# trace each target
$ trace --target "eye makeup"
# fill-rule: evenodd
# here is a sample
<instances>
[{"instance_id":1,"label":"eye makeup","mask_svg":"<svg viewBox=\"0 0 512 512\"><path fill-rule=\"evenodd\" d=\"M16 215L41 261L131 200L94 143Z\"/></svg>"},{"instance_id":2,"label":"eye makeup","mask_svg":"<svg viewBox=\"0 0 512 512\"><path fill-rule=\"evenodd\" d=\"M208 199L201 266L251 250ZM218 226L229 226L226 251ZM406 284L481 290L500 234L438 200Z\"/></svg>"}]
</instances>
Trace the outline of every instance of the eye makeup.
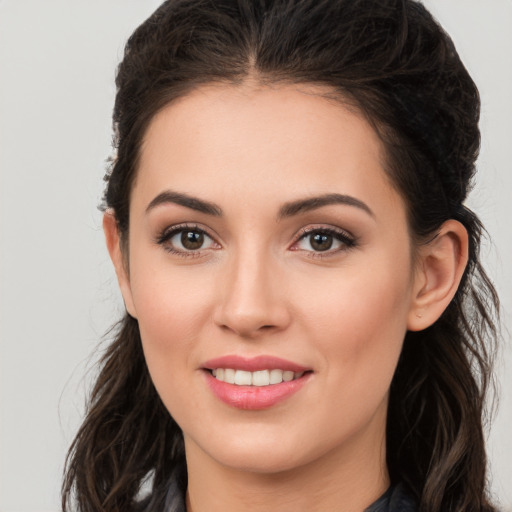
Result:
<instances>
[{"instance_id":1,"label":"eye makeup","mask_svg":"<svg viewBox=\"0 0 512 512\"><path fill-rule=\"evenodd\" d=\"M300 230L298 238L289 250L310 252L312 257L319 258L332 256L357 246L357 239L350 233L342 229L329 226L308 226Z\"/></svg>"},{"instance_id":2,"label":"eye makeup","mask_svg":"<svg viewBox=\"0 0 512 512\"><path fill-rule=\"evenodd\" d=\"M168 253L182 257L200 257L205 250L216 250L222 247L208 234L206 230L195 224L184 223L165 228L156 238L155 242L163 247Z\"/></svg>"},{"instance_id":3,"label":"eye makeup","mask_svg":"<svg viewBox=\"0 0 512 512\"><path fill-rule=\"evenodd\" d=\"M357 239L347 231L342 229L331 226L314 225L301 228L288 250L307 253L309 257L320 258L332 257L357 246ZM197 224L189 223L182 223L167 227L160 232L155 239L155 243L163 247L168 253L182 257L201 257L205 251L222 249L222 247L207 230Z\"/></svg>"}]
</instances>

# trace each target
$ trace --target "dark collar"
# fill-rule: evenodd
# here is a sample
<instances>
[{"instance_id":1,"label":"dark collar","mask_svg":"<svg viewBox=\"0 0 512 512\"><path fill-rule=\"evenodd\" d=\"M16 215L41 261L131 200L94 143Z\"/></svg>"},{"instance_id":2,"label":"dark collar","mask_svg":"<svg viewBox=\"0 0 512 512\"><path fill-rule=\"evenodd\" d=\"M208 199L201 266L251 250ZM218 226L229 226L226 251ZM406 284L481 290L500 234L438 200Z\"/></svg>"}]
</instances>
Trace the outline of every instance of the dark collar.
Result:
<instances>
[{"instance_id":1,"label":"dark collar","mask_svg":"<svg viewBox=\"0 0 512 512\"><path fill-rule=\"evenodd\" d=\"M185 497L187 482L186 468L181 466L175 469L171 477L170 482L165 498L163 508L161 504L163 502L155 497L147 499L139 510L142 512L186 512ZM417 512L417 506L406 490L404 485L400 484L389 488L387 492L363 512Z\"/></svg>"},{"instance_id":2,"label":"dark collar","mask_svg":"<svg viewBox=\"0 0 512 512\"><path fill-rule=\"evenodd\" d=\"M373 504L364 511L366 512L415 512L418 510L414 501L410 495L406 490L404 484L398 484L398 485L390 487L386 493Z\"/></svg>"}]
</instances>

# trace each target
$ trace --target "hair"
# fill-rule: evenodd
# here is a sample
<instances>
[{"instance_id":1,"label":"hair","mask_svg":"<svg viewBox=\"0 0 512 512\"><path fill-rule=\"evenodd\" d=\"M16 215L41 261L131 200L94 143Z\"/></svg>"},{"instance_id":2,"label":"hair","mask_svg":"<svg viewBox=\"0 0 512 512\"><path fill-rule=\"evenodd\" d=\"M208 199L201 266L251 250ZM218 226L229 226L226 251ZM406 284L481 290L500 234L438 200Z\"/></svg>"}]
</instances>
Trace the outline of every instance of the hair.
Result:
<instances>
[{"instance_id":1,"label":"hair","mask_svg":"<svg viewBox=\"0 0 512 512\"><path fill-rule=\"evenodd\" d=\"M478 259L483 227L478 219L463 203L471 187L480 140L478 124L480 106L478 90L458 56L452 41L421 3L411 0L168 0L130 36L116 77L117 93L113 115L115 155L107 172L104 207L114 211L123 244L128 237L130 193L137 171L141 142L150 121L163 107L204 84L215 82L237 85L250 78L262 84L297 83L327 85L341 101L355 106L371 123L381 138L387 156L386 171L407 206L410 235L418 243L432 237L446 220L455 219L463 224L469 234L469 261L455 297L438 321L422 332L407 332L390 392L387 432L387 464L392 482L404 482L422 512L494 511L487 493L485 441L483 428L486 418L485 397L492 379L492 363L498 337L498 298ZM103 358L84 421L68 453L62 497L63 511L74 502L80 511L136 511L139 492L144 484L151 487L154 504L162 503L172 470L184 460L182 432L162 403L152 383L144 358L137 320L125 314Z\"/></svg>"}]
</instances>

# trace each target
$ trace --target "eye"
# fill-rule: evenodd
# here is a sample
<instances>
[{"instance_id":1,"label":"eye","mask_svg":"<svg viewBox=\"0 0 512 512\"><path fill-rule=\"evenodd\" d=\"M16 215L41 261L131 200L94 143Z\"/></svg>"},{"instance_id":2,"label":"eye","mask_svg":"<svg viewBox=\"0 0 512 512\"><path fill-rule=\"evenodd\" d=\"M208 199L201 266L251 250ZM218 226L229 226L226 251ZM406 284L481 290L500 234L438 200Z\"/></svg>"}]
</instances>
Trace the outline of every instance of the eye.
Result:
<instances>
[{"instance_id":1,"label":"eye","mask_svg":"<svg viewBox=\"0 0 512 512\"><path fill-rule=\"evenodd\" d=\"M311 229L304 229L299 239L291 249L320 253L326 253L330 254L345 250L349 248L354 247L356 243L354 238L344 231L331 228L315 228Z\"/></svg>"},{"instance_id":2,"label":"eye","mask_svg":"<svg viewBox=\"0 0 512 512\"><path fill-rule=\"evenodd\" d=\"M176 226L166 230L158 239L157 243L163 246L169 252L186 256L192 254L197 255L203 250L220 247L206 232L198 227L180 226Z\"/></svg>"}]
</instances>

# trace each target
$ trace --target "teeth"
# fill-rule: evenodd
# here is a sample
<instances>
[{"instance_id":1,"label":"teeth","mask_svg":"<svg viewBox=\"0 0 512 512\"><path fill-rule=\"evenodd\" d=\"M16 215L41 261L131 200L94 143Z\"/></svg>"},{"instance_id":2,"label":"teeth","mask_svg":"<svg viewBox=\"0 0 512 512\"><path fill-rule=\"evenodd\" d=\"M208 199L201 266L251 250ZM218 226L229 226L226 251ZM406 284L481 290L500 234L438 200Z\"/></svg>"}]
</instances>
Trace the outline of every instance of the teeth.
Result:
<instances>
[{"instance_id":1,"label":"teeth","mask_svg":"<svg viewBox=\"0 0 512 512\"><path fill-rule=\"evenodd\" d=\"M252 383L252 377L251 372L239 370L236 370L235 375L235 379L234 383L238 385L251 385Z\"/></svg>"},{"instance_id":2,"label":"teeth","mask_svg":"<svg viewBox=\"0 0 512 512\"><path fill-rule=\"evenodd\" d=\"M250 385L258 387L265 386L287 382L300 378L305 372L301 372L285 371L277 369L267 370L263 370L252 372L240 370L218 368L212 370L212 374L216 379L227 383L239 385Z\"/></svg>"},{"instance_id":3,"label":"teeth","mask_svg":"<svg viewBox=\"0 0 512 512\"><path fill-rule=\"evenodd\" d=\"M234 384L235 382L235 370L231 369L224 369L224 382L231 383L229 384Z\"/></svg>"},{"instance_id":4,"label":"teeth","mask_svg":"<svg viewBox=\"0 0 512 512\"><path fill-rule=\"evenodd\" d=\"M293 380L294 376L294 372L290 371L284 371L283 374L283 381L288 382L292 380Z\"/></svg>"},{"instance_id":5,"label":"teeth","mask_svg":"<svg viewBox=\"0 0 512 512\"><path fill-rule=\"evenodd\" d=\"M270 382L268 383L273 384L277 384L282 382L283 378L283 371L281 370L275 369L270 371L270 377L269 375Z\"/></svg>"},{"instance_id":6,"label":"teeth","mask_svg":"<svg viewBox=\"0 0 512 512\"><path fill-rule=\"evenodd\" d=\"M257 386L268 386L270 383L269 371L268 370L264 370L262 371L257 371L252 373L252 385Z\"/></svg>"}]
</instances>

